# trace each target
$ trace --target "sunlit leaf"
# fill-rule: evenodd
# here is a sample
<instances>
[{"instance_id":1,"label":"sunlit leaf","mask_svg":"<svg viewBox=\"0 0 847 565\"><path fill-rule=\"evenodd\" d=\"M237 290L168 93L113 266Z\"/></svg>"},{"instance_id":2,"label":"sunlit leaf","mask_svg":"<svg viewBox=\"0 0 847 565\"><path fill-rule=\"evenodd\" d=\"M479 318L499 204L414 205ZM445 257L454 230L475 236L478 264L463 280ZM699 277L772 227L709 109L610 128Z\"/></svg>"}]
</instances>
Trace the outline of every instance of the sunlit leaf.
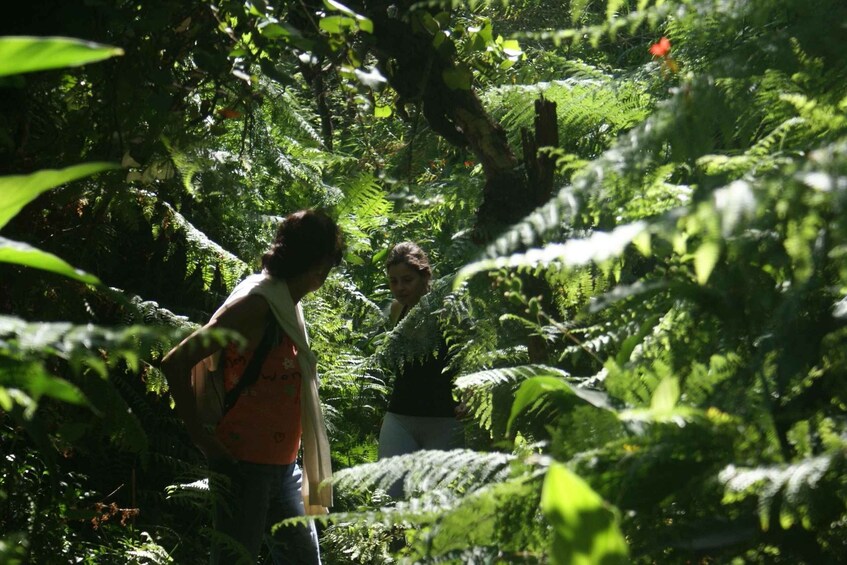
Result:
<instances>
[{"instance_id":1,"label":"sunlit leaf","mask_svg":"<svg viewBox=\"0 0 847 565\"><path fill-rule=\"evenodd\" d=\"M291 35L291 33L288 29L277 23L271 23L259 27L259 31L261 35L269 39L277 39L281 37L287 37Z\"/></svg>"},{"instance_id":2,"label":"sunlit leaf","mask_svg":"<svg viewBox=\"0 0 847 565\"><path fill-rule=\"evenodd\" d=\"M457 286L478 272L505 268L532 268L557 263L565 267L574 267L588 264L593 262L600 263L620 255L624 250L647 226L643 221L616 227L612 232L596 232L586 239L572 239L562 244L550 244L541 249L531 249L525 253L514 254L510 256L484 260L469 264L461 269L453 286Z\"/></svg>"},{"instance_id":3,"label":"sunlit leaf","mask_svg":"<svg viewBox=\"0 0 847 565\"><path fill-rule=\"evenodd\" d=\"M87 41L62 37L44 37L8 36L0 38L0 76L4 76L65 67L83 65L123 54L123 50L119 48Z\"/></svg>"},{"instance_id":4,"label":"sunlit leaf","mask_svg":"<svg viewBox=\"0 0 847 565\"><path fill-rule=\"evenodd\" d=\"M351 29L355 27L355 20L351 17L332 15L334 16L327 16L320 19L319 25L320 29L329 33L334 34L342 33L346 29Z\"/></svg>"},{"instance_id":5,"label":"sunlit leaf","mask_svg":"<svg viewBox=\"0 0 847 565\"><path fill-rule=\"evenodd\" d=\"M507 56L513 57L520 56L523 52L518 41L516 40L505 40L502 44L502 48L504 52Z\"/></svg>"},{"instance_id":6,"label":"sunlit leaf","mask_svg":"<svg viewBox=\"0 0 847 565\"><path fill-rule=\"evenodd\" d=\"M607 396L600 392L577 387L558 376L538 376L528 379L522 383L515 396L507 426L507 431L511 431L512 426L519 415L528 409L538 406L547 396L552 395L577 397L596 407L608 409ZM551 367L550 372L559 375L564 373Z\"/></svg>"},{"instance_id":7,"label":"sunlit leaf","mask_svg":"<svg viewBox=\"0 0 847 565\"><path fill-rule=\"evenodd\" d=\"M354 11L345 5L335 0L323 0L324 6L329 9L339 11L344 14L351 16L355 16L356 14Z\"/></svg>"},{"instance_id":8,"label":"sunlit leaf","mask_svg":"<svg viewBox=\"0 0 847 565\"><path fill-rule=\"evenodd\" d=\"M378 118L386 118L391 116L393 112L391 106L376 106L374 109L374 116Z\"/></svg>"},{"instance_id":9,"label":"sunlit leaf","mask_svg":"<svg viewBox=\"0 0 847 565\"><path fill-rule=\"evenodd\" d=\"M694 255L694 265L696 277L699 284L704 285L708 280L718 260L720 253L720 246L717 242L711 241L706 241L697 250Z\"/></svg>"},{"instance_id":10,"label":"sunlit leaf","mask_svg":"<svg viewBox=\"0 0 847 565\"><path fill-rule=\"evenodd\" d=\"M75 268L60 258L50 253L44 252L25 243L15 241L0 237L0 262L12 263L56 273L89 284L101 284L99 279L95 276Z\"/></svg>"},{"instance_id":11,"label":"sunlit leaf","mask_svg":"<svg viewBox=\"0 0 847 565\"><path fill-rule=\"evenodd\" d=\"M9 393L6 388L0 386L0 408L5 412L9 412L13 409L14 405L13 397Z\"/></svg>"},{"instance_id":12,"label":"sunlit leaf","mask_svg":"<svg viewBox=\"0 0 847 565\"><path fill-rule=\"evenodd\" d=\"M542 487L541 508L545 518L553 528L550 558L552 563L562 565L592 565L597 564L612 565L628 563L628 551L626 542L620 530L615 513L608 507L600 496L582 479L559 463L554 463L549 468Z\"/></svg>"},{"instance_id":13,"label":"sunlit leaf","mask_svg":"<svg viewBox=\"0 0 847 565\"><path fill-rule=\"evenodd\" d=\"M38 401L41 397L46 396L72 404L83 404L87 403L85 396L78 387L68 381L49 374L39 365L31 363L25 368L18 367L13 374L0 372L0 386L7 388L18 388L25 391L34 401Z\"/></svg>"},{"instance_id":14,"label":"sunlit leaf","mask_svg":"<svg viewBox=\"0 0 847 565\"><path fill-rule=\"evenodd\" d=\"M343 4L334 0L324 0L324 4L328 9L338 11L352 19L349 27L353 27L368 33L373 33L373 24L372 20L362 15L357 13ZM339 16L329 16L321 19L320 27L331 33L339 33L339 31L334 31L324 28L323 21L330 18L334 18ZM339 24L329 24L334 27ZM345 24L341 28L348 26Z\"/></svg>"},{"instance_id":15,"label":"sunlit leaf","mask_svg":"<svg viewBox=\"0 0 847 565\"><path fill-rule=\"evenodd\" d=\"M99 172L118 168L117 164L98 162L72 166L64 169L56 170L43 170L27 175L16 175L0 177L0 229L25 206L43 192L59 186Z\"/></svg>"},{"instance_id":16,"label":"sunlit leaf","mask_svg":"<svg viewBox=\"0 0 847 565\"><path fill-rule=\"evenodd\" d=\"M670 411L675 407L680 396L679 380L675 378L665 378L659 385L654 392L651 402L651 409L658 411Z\"/></svg>"},{"instance_id":17,"label":"sunlit leaf","mask_svg":"<svg viewBox=\"0 0 847 565\"><path fill-rule=\"evenodd\" d=\"M367 33L373 33L373 24L372 20L368 18L361 17L357 19L358 25L360 30Z\"/></svg>"}]
</instances>

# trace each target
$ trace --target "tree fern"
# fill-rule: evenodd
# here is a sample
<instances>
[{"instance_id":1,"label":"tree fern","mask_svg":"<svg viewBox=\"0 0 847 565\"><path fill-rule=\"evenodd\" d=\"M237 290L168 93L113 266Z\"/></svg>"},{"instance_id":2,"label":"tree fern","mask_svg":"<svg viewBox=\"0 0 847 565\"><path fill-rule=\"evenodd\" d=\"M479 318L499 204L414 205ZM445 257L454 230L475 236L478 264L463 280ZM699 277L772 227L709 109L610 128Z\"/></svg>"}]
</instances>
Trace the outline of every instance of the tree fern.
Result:
<instances>
[{"instance_id":1,"label":"tree fern","mask_svg":"<svg viewBox=\"0 0 847 565\"><path fill-rule=\"evenodd\" d=\"M617 227L610 233L597 232L584 240L572 239L563 244L553 243L539 249L531 249L524 253L473 263L463 268L456 280L460 282L480 271L498 269L506 267L511 268L533 270L548 267L552 264L560 264L565 267L583 266L590 262L603 263L622 254L625 248L640 234L644 232L646 225L640 222Z\"/></svg>"},{"instance_id":2,"label":"tree fern","mask_svg":"<svg viewBox=\"0 0 847 565\"><path fill-rule=\"evenodd\" d=\"M814 523L820 521L817 511L831 512L832 508L823 492L833 487L826 478L837 470L843 462L840 454L825 454L786 465L751 468L738 468L732 464L720 472L719 479L725 487L724 503L736 503L750 497L756 497L761 529L767 531L772 525L774 516L778 517L778 525L784 529L790 528L797 521L810 530Z\"/></svg>"},{"instance_id":3,"label":"tree fern","mask_svg":"<svg viewBox=\"0 0 847 565\"><path fill-rule=\"evenodd\" d=\"M487 99L496 114L503 111L501 121L516 137L521 128L531 128L534 118L534 101L539 95L556 104L559 136L563 139L560 149L567 152L579 154L582 158L593 157L606 148L620 131L628 129L644 118L652 100L642 95L643 87L624 78L612 76L594 68L590 78L576 78L534 85L501 87L499 91L487 93ZM586 74L585 69L579 74Z\"/></svg>"},{"instance_id":4,"label":"tree fern","mask_svg":"<svg viewBox=\"0 0 847 565\"><path fill-rule=\"evenodd\" d=\"M336 474L334 481L339 489L357 491L376 488L386 489L399 480L404 480L406 493L449 490L455 493L461 493L499 479L509 472L509 464L515 459L511 455L499 453L483 453L467 450L442 451L424 450L341 471Z\"/></svg>"}]
</instances>

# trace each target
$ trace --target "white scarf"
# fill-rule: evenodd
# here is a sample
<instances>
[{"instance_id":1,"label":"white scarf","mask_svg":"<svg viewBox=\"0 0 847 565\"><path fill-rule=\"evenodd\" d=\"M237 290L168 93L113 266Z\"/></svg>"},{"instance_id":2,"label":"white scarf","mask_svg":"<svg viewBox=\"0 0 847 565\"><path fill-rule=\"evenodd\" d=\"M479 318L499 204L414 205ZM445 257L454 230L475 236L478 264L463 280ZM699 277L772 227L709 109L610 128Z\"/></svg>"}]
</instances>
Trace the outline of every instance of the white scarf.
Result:
<instances>
[{"instance_id":1,"label":"white scarf","mask_svg":"<svg viewBox=\"0 0 847 565\"><path fill-rule=\"evenodd\" d=\"M283 332L290 338L297 348L297 357L302 374L301 387L301 418L303 457L303 472L302 493L307 515L324 514L333 503L332 485L328 480L332 475L329 444L318 393L317 358L311 350L300 303L294 304L286 282L266 273L250 275L237 286L212 318L217 317L227 306L251 294L259 294L266 299Z\"/></svg>"}]
</instances>

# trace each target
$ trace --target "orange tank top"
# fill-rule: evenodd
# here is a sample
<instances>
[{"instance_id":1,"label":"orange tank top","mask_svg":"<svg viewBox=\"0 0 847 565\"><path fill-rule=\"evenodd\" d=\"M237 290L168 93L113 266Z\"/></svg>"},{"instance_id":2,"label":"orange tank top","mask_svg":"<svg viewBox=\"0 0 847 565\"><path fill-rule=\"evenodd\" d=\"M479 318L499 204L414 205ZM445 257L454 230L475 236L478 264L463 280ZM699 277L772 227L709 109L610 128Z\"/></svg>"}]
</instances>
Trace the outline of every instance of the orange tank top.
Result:
<instances>
[{"instance_id":1,"label":"orange tank top","mask_svg":"<svg viewBox=\"0 0 847 565\"><path fill-rule=\"evenodd\" d=\"M216 437L226 446L236 459L255 463L285 465L295 461L299 450L301 435L300 403L301 375L299 364L296 358L296 347L288 336L284 335L280 343L268 353L256 382L244 390L236 402L219 423L216 429ZM227 391L232 389L243 373L254 351L239 352L235 345L229 345L224 352L224 380Z\"/></svg>"}]
</instances>

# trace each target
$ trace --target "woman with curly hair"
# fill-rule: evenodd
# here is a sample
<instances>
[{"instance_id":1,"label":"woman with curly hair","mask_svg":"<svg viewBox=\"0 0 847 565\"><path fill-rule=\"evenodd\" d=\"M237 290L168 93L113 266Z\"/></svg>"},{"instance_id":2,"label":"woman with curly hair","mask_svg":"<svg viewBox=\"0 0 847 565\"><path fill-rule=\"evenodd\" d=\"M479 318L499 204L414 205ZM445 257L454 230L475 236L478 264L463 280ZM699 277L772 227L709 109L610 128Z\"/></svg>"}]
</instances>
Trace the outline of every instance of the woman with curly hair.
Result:
<instances>
[{"instance_id":1,"label":"woman with curly hair","mask_svg":"<svg viewBox=\"0 0 847 565\"><path fill-rule=\"evenodd\" d=\"M214 526L223 536L213 536L211 559L212 564L242 562L247 555L255 563L264 538L275 563L320 564L320 557L314 525L279 528L271 535L271 527L278 522L332 504L331 487L320 484L331 475L329 447L317 392L316 360L308 345L300 300L322 286L332 268L340 263L343 247L341 233L336 223L321 211L305 210L290 214L281 222L270 250L262 257L263 273L252 275L240 283L207 323L170 351L161 364L178 412L193 442L205 455L213 473L225 476L230 484L223 504L216 504ZM224 403L222 419L211 429L200 422L191 377L218 364L223 363L224 384L229 395ZM227 330L241 338L222 346L207 335L213 330ZM302 440L303 472L296 462ZM251 374L253 383L238 385L242 376ZM238 543L220 543L225 536Z\"/></svg>"}]
</instances>

